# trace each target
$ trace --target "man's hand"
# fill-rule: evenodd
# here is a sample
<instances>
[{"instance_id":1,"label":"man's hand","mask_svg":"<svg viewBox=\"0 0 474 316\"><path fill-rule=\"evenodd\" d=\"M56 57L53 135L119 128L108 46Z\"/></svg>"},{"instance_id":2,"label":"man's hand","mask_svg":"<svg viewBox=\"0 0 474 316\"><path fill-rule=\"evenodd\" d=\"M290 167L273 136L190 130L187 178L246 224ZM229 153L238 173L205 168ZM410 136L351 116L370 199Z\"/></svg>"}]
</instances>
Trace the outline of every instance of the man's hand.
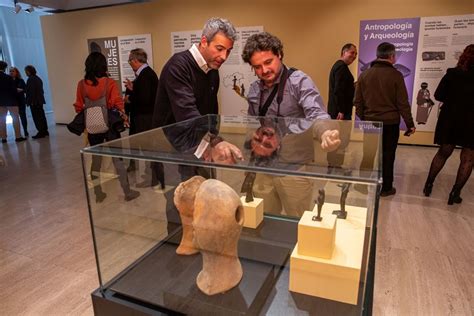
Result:
<instances>
[{"instance_id":1,"label":"man's hand","mask_svg":"<svg viewBox=\"0 0 474 316\"><path fill-rule=\"evenodd\" d=\"M407 130L406 131L404 134L404 136L409 136L415 133L416 129L417 128L413 127Z\"/></svg>"},{"instance_id":2,"label":"man's hand","mask_svg":"<svg viewBox=\"0 0 474 316\"><path fill-rule=\"evenodd\" d=\"M131 91L133 91L133 82L131 81L128 78L124 81L122 82L125 84L126 88L130 90Z\"/></svg>"},{"instance_id":3,"label":"man's hand","mask_svg":"<svg viewBox=\"0 0 474 316\"><path fill-rule=\"evenodd\" d=\"M242 153L238 147L226 141L223 141L218 143L215 147L211 148L211 158L213 162L224 164L235 164L239 160L243 160L243 156Z\"/></svg>"},{"instance_id":4,"label":"man's hand","mask_svg":"<svg viewBox=\"0 0 474 316\"><path fill-rule=\"evenodd\" d=\"M124 126L128 128L130 127L129 119L127 115L123 112L119 112L121 117L124 121Z\"/></svg>"},{"instance_id":5,"label":"man's hand","mask_svg":"<svg viewBox=\"0 0 474 316\"><path fill-rule=\"evenodd\" d=\"M326 152L330 152L336 150L339 146L341 142L340 138L339 137L339 131L337 130L326 130L321 136L321 149Z\"/></svg>"},{"instance_id":6,"label":"man's hand","mask_svg":"<svg viewBox=\"0 0 474 316\"><path fill-rule=\"evenodd\" d=\"M338 120L344 120L344 114L341 112L339 112L336 118Z\"/></svg>"}]
</instances>

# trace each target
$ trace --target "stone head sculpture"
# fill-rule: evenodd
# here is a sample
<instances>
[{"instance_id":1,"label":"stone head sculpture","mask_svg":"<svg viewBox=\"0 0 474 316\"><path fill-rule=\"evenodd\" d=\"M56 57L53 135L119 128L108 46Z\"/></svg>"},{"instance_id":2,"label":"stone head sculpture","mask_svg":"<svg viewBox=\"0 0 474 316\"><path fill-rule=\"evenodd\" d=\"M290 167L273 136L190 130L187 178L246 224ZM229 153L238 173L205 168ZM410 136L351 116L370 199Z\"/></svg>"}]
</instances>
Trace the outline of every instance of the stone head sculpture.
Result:
<instances>
[{"instance_id":1,"label":"stone head sculpture","mask_svg":"<svg viewBox=\"0 0 474 316\"><path fill-rule=\"evenodd\" d=\"M190 179L179 184L174 193L174 202L178 210L181 220L183 229L181 242L176 251L177 254L184 255L191 255L200 251L193 246L193 228L192 226L194 210L194 205L196 192L200 186L206 179L200 176L195 176Z\"/></svg>"},{"instance_id":2,"label":"stone head sculpture","mask_svg":"<svg viewBox=\"0 0 474 316\"><path fill-rule=\"evenodd\" d=\"M194 244L201 252L203 259L203 267L197 277L197 285L201 291L208 295L212 295L224 292L231 289L239 283L243 275L241 264L238 257L237 250L238 243L241 231L244 221L244 214L239 195L230 187L226 184L218 180L210 179L203 182L197 191L194 204L194 216L193 220L194 236Z\"/></svg>"}]
</instances>

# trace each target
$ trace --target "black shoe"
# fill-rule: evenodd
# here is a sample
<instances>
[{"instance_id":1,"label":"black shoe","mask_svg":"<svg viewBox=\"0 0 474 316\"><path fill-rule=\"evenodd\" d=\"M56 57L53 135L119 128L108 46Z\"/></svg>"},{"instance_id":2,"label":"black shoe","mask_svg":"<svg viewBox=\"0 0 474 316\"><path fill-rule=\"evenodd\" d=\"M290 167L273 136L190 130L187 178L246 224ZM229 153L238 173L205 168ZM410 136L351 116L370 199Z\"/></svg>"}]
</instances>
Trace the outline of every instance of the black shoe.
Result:
<instances>
[{"instance_id":1,"label":"black shoe","mask_svg":"<svg viewBox=\"0 0 474 316\"><path fill-rule=\"evenodd\" d=\"M44 138L48 135L42 133L38 133L34 136L32 136L33 139L37 139Z\"/></svg>"},{"instance_id":2,"label":"black shoe","mask_svg":"<svg viewBox=\"0 0 474 316\"><path fill-rule=\"evenodd\" d=\"M448 205L453 205L454 203L459 204L462 202L462 198L460 196L460 191L454 189L450 192L448 200Z\"/></svg>"},{"instance_id":3,"label":"black shoe","mask_svg":"<svg viewBox=\"0 0 474 316\"><path fill-rule=\"evenodd\" d=\"M125 195L125 201L130 201L140 196L140 192L139 191L131 190Z\"/></svg>"},{"instance_id":4,"label":"black shoe","mask_svg":"<svg viewBox=\"0 0 474 316\"><path fill-rule=\"evenodd\" d=\"M7 143L7 138L6 140L5 138L1 140L3 144L4 143Z\"/></svg>"},{"instance_id":5,"label":"black shoe","mask_svg":"<svg viewBox=\"0 0 474 316\"><path fill-rule=\"evenodd\" d=\"M26 140L26 138L22 137L18 137L20 138L16 138L15 141L16 142L21 142Z\"/></svg>"},{"instance_id":6,"label":"black shoe","mask_svg":"<svg viewBox=\"0 0 474 316\"><path fill-rule=\"evenodd\" d=\"M433 185L433 183L426 182L424 187L423 192L426 197L429 197L432 191Z\"/></svg>"},{"instance_id":7,"label":"black shoe","mask_svg":"<svg viewBox=\"0 0 474 316\"><path fill-rule=\"evenodd\" d=\"M107 196L106 193L102 192L98 192L97 194L96 192L96 203L101 203L106 197Z\"/></svg>"},{"instance_id":8,"label":"black shoe","mask_svg":"<svg viewBox=\"0 0 474 316\"><path fill-rule=\"evenodd\" d=\"M382 190L380 194L380 196L385 197L392 195L395 195L396 194L396 190L393 186L391 189L387 190Z\"/></svg>"}]
</instances>

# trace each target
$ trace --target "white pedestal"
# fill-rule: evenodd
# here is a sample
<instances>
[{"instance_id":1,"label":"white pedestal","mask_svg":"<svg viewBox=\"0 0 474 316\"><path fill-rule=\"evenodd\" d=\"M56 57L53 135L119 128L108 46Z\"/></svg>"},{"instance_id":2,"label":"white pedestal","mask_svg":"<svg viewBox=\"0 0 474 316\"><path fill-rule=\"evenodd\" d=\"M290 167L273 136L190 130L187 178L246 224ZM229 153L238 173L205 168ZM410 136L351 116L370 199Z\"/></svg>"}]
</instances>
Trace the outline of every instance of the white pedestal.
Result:
<instances>
[{"instance_id":1,"label":"white pedestal","mask_svg":"<svg viewBox=\"0 0 474 316\"><path fill-rule=\"evenodd\" d=\"M315 212L305 211L298 224L298 254L302 255L328 259L331 259L335 246L335 240L337 217L334 215L323 216L321 221L313 221L312 218L318 214Z\"/></svg>"},{"instance_id":2,"label":"white pedestal","mask_svg":"<svg viewBox=\"0 0 474 316\"><path fill-rule=\"evenodd\" d=\"M241 199L244 210L244 222L243 226L250 228L257 228L259 224L263 221L263 199L254 197L254 201L250 202L245 202L245 195Z\"/></svg>"},{"instance_id":3,"label":"white pedestal","mask_svg":"<svg viewBox=\"0 0 474 316\"><path fill-rule=\"evenodd\" d=\"M331 259L327 259L302 255L299 250L299 244L296 245L292 253L290 261L290 274L289 287L290 291L296 292L356 305L357 304L362 260L367 212L366 208L346 206L346 210L348 213L347 219L343 220L338 219L335 241L335 248ZM322 218L332 216L332 211L340 208L339 204L325 203L322 212Z\"/></svg>"}]
</instances>

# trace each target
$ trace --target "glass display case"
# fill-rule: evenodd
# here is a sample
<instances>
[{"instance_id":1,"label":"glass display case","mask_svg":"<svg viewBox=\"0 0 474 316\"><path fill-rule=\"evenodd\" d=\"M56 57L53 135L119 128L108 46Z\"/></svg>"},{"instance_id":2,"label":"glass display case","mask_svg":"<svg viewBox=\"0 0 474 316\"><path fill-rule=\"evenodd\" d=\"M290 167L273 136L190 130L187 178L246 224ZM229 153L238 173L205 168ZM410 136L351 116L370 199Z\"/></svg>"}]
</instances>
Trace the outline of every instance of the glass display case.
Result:
<instances>
[{"instance_id":1,"label":"glass display case","mask_svg":"<svg viewBox=\"0 0 474 316\"><path fill-rule=\"evenodd\" d=\"M83 149L81 153L100 286L92 295L95 315L214 314L230 315L321 314L359 315L370 313L372 302L376 221L381 180L381 122L321 121L277 117L271 118L208 115Z\"/></svg>"}]
</instances>

